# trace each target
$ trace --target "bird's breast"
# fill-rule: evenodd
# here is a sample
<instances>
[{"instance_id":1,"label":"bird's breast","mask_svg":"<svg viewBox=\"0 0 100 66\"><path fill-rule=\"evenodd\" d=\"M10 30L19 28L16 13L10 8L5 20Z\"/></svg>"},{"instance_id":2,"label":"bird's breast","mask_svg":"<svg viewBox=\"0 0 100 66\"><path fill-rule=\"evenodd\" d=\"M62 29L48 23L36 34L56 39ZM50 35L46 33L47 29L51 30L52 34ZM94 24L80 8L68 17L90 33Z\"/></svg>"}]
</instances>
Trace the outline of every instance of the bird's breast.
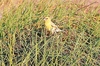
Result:
<instances>
[{"instance_id":1,"label":"bird's breast","mask_svg":"<svg viewBox=\"0 0 100 66\"><path fill-rule=\"evenodd\" d=\"M47 30L51 31L52 27L50 22L45 22L45 26Z\"/></svg>"}]
</instances>

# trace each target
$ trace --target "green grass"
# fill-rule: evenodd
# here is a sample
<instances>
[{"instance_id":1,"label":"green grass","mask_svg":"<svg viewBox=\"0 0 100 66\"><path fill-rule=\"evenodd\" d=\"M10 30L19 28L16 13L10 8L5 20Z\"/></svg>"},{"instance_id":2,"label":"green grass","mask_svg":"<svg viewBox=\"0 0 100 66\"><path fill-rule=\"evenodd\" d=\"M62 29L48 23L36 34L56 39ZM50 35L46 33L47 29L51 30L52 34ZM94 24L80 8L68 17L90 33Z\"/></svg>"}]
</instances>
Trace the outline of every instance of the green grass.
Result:
<instances>
[{"instance_id":1,"label":"green grass","mask_svg":"<svg viewBox=\"0 0 100 66\"><path fill-rule=\"evenodd\" d=\"M54 1L41 0L38 2L36 2L32 1L27 3L27 0L25 0L23 3L16 8L13 6L11 7L9 11L5 10L4 9L3 16L0 20L0 65L3 66L30 66L28 65L37 66L98 66L100 65L99 61L100 63L100 13L99 15L97 11L98 11L99 7L93 10L90 8L88 12L89 13L85 13L85 8L80 9L79 7L83 6L80 4L74 4L71 2L65 2L56 0ZM52 36L52 35L47 36L45 32L44 22L43 18L47 16L50 16L54 22L55 23L62 29L66 31L67 34L62 33L58 33L58 34ZM81 9L78 11L76 10Z\"/></svg>"}]
</instances>

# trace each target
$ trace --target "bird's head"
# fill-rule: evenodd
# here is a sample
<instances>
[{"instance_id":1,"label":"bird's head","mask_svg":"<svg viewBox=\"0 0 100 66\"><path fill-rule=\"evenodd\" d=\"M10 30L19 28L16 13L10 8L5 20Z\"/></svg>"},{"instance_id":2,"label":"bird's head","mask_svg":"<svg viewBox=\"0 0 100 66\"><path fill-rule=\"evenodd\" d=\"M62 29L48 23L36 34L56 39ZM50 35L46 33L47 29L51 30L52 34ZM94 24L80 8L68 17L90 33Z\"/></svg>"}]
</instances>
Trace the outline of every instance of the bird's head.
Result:
<instances>
[{"instance_id":1,"label":"bird's head","mask_svg":"<svg viewBox=\"0 0 100 66\"><path fill-rule=\"evenodd\" d=\"M51 20L50 17L45 17L44 19L45 21L50 20Z\"/></svg>"}]
</instances>

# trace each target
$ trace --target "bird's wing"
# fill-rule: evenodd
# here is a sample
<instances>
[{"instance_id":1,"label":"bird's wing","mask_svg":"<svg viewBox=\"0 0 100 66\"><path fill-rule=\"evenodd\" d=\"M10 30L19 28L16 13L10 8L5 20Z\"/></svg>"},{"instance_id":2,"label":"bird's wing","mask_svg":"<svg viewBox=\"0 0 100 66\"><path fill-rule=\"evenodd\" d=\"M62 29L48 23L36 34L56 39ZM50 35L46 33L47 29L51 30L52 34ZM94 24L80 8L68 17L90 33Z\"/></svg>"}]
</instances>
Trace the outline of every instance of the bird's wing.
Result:
<instances>
[{"instance_id":1,"label":"bird's wing","mask_svg":"<svg viewBox=\"0 0 100 66\"><path fill-rule=\"evenodd\" d=\"M54 31L55 29L56 32L63 31L57 27L53 22L51 22L51 26L54 28L52 30Z\"/></svg>"},{"instance_id":2,"label":"bird's wing","mask_svg":"<svg viewBox=\"0 0 100 66\"><path fill-rule=\"evenodd\" d=\"M51 21L51 26L57 28L59 28L52 22Z\"/></svg>"}]
</instances>

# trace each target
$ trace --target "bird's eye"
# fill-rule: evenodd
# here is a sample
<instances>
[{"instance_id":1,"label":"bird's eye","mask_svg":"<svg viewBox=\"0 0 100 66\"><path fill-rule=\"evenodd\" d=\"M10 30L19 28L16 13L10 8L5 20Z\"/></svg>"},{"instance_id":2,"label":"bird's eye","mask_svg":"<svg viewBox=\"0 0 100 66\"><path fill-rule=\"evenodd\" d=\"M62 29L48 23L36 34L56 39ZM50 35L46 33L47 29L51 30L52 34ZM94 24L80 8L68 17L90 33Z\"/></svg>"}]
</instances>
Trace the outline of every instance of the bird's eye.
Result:
<instances>
[{"instance_id":1,"label":"bird's eye","mask_svg":"<svg viewBox=\"0 0 100 66\"><path fill-rule=\"evenodd\" d=\"M45 16L44 20L48 20L50 18L46 17Z\"/></svg>"},{"instance_id":2,"label":"bird's eye","mask_svg":"<svg viewBox=\"0 0 100 66\"><path fill-rule=\"evenodd\" d=\"M49 18L44 18L47 20Z\"/></svg>"}]
</instances>

